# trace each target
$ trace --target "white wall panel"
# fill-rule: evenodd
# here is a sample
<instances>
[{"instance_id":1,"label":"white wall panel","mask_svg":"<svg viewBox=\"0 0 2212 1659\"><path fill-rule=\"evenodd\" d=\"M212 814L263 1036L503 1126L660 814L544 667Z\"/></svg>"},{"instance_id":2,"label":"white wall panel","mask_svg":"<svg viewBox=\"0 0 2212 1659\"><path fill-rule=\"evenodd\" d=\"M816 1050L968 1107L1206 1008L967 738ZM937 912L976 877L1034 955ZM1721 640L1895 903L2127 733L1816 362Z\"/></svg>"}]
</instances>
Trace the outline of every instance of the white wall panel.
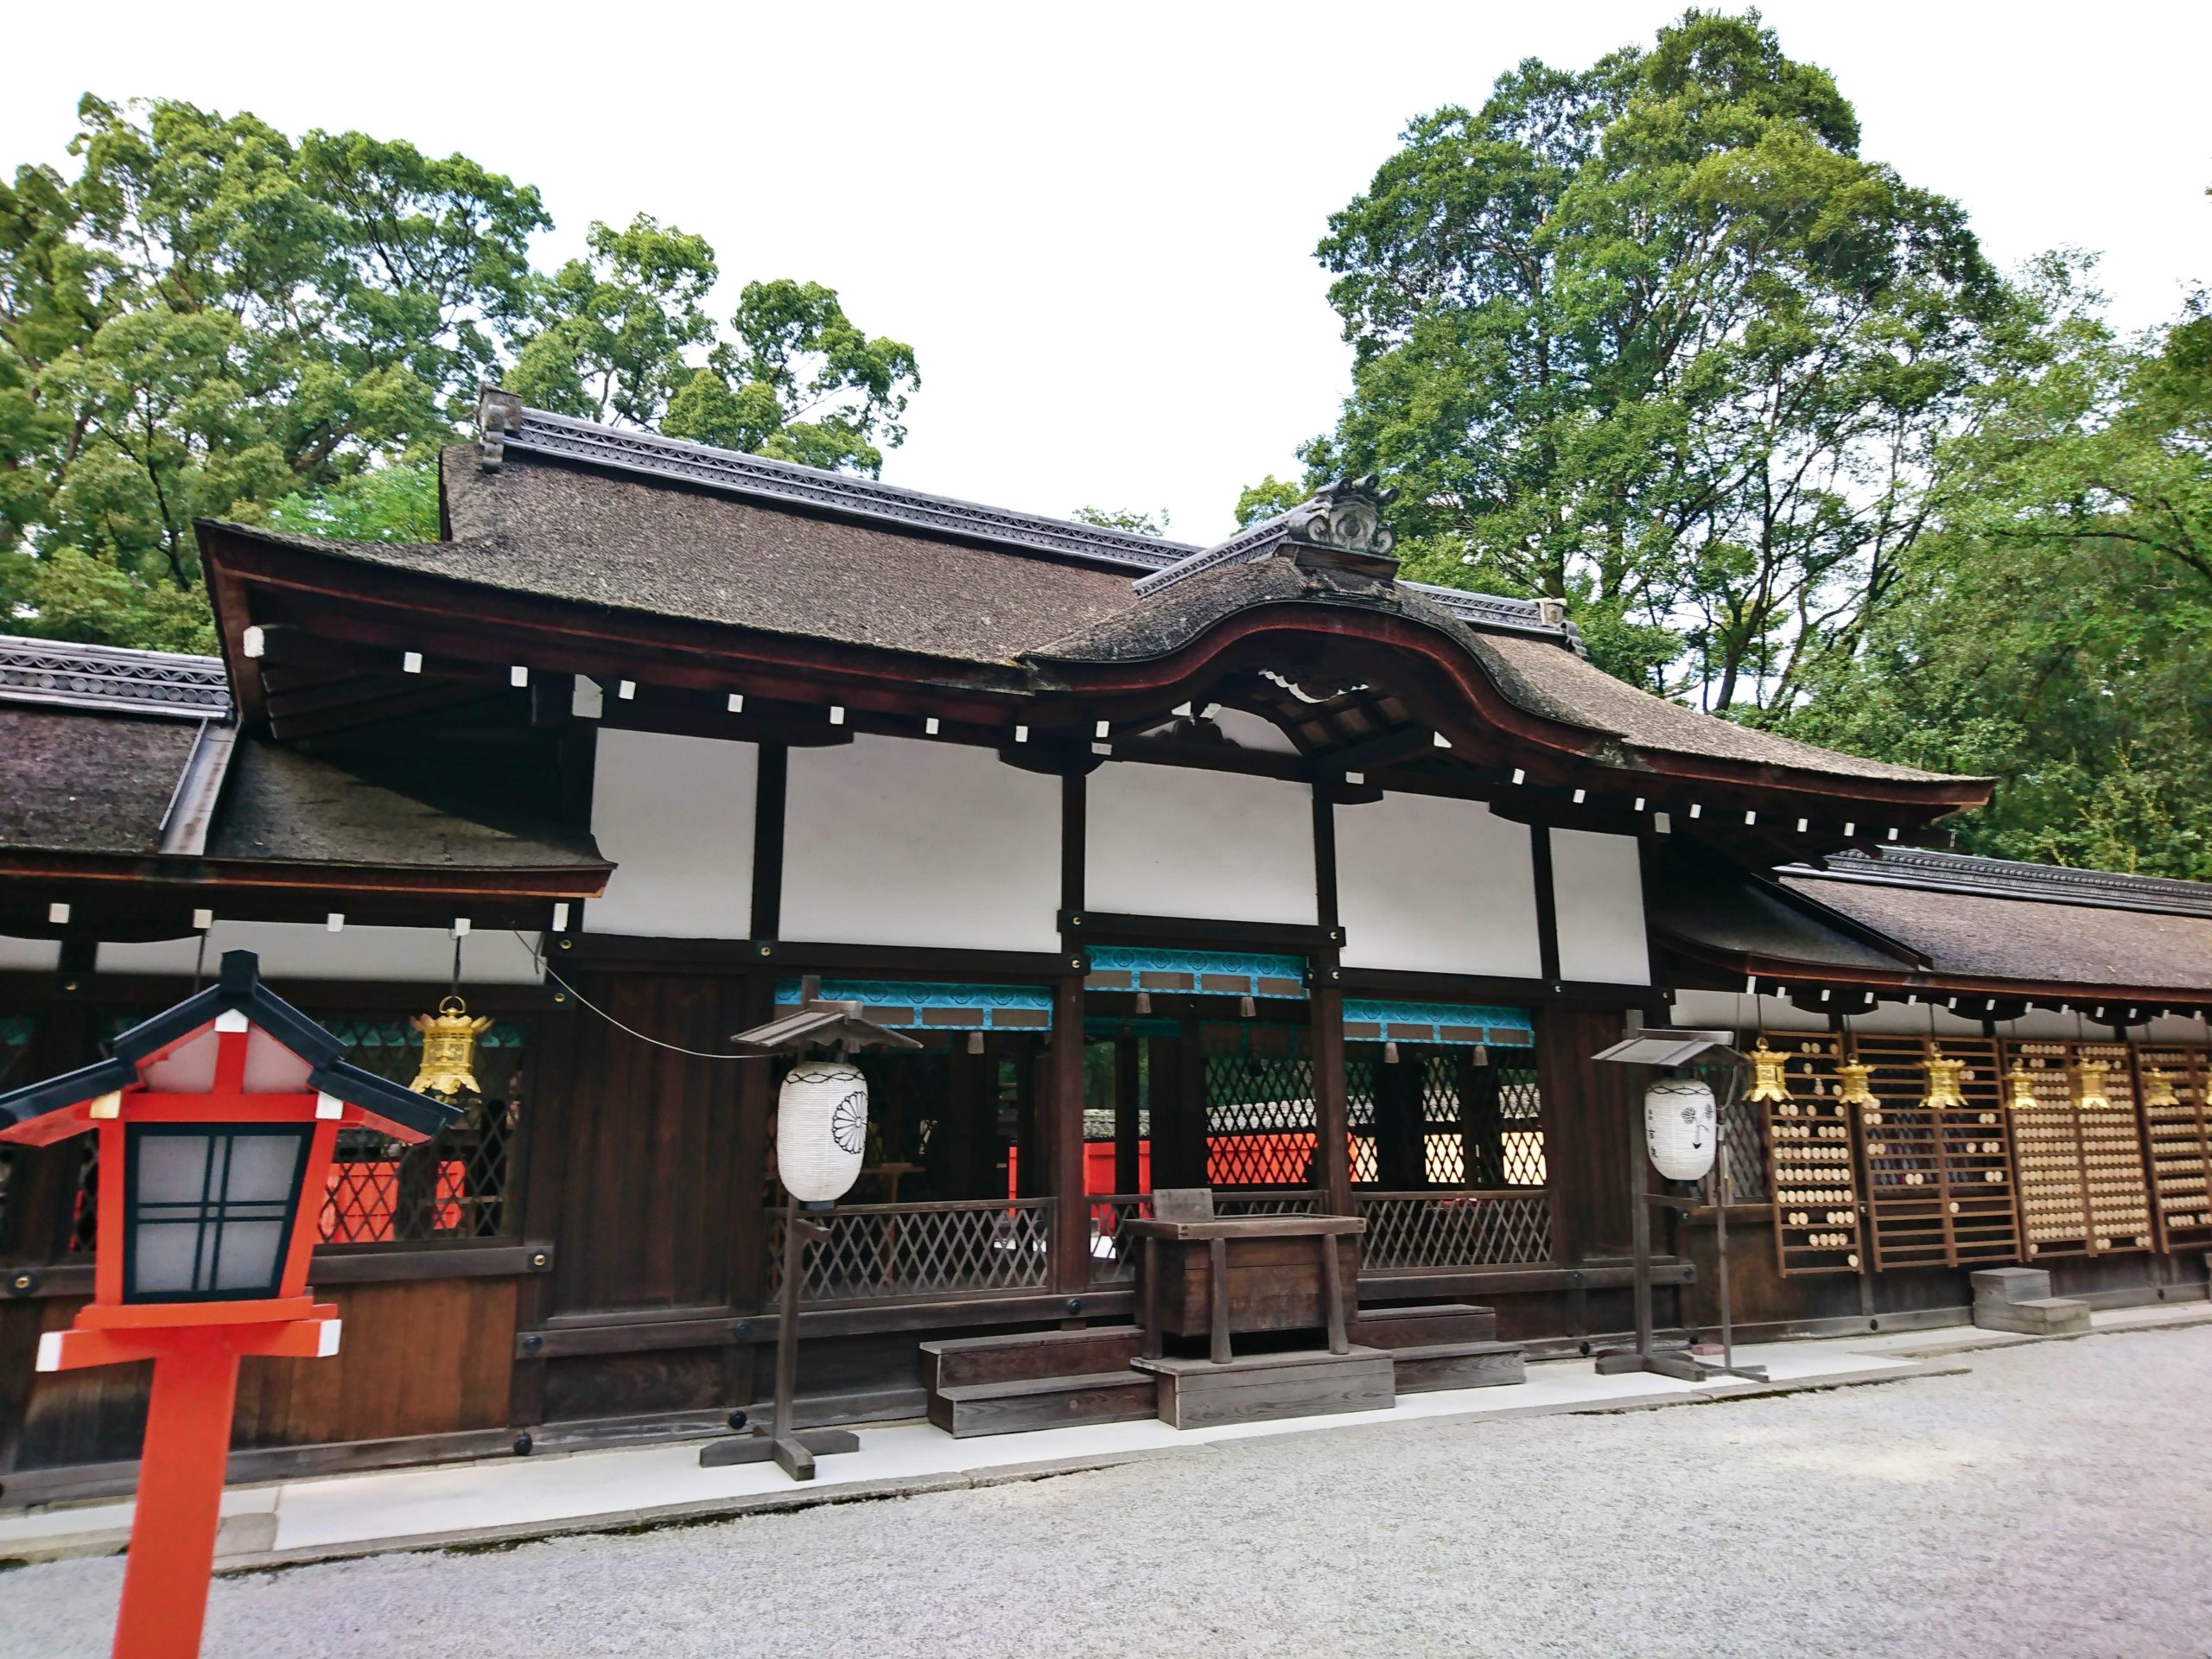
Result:
<instances>
[{"instance_id":1,"label":"white wall panel","mask_svg":"<svg viewBox=\"0 0 2212 1659\"><path fill-rule=\"evenodd\" d=\"M1006 765L991 750L861 734L849 746L795 748L790 753L780 933L794 940L1036 951L1057 950L1059 942L1060 779Z\"/></svg>"},{"instance_id":2,"label":"white wall panel","mask_svg":"<svg viewBox=\"0 0 2212 1659\"><path fill-rule=\"evenodd\" d=\"M1365 968L1535 978L1541 974L1532 850L1528 826L1497 817L1482 803L1411 794L1389 794L1379 802L1335 808L1340 920L1345 928L1344 963Z\"/></svg>"},{"instance_id":3,"label":"white wall panel","mask_svg":"<svg viewBox=\"0 0 2212 1659\"><path fill-rule=\"evenodd\" d=\"M1157 765L1110 762L1092 772L1087 783L1085 905L1101 912L1313 925L1318 919L1310 785L1277 779Z\"/></svg>"},{"instance_id":4,"label":"white wall panel","mask_svg":"<svg viewBox=\"0 0 2212 1659\"><path fill-rule=\"evenodd\" d=\"M25 938L0 935L0 969L41 971L58 969L60 945L58 940Z\"/></svg>"},{"instance_id":5,"label":"white wall panel","mask_svg":"<svg viewBox=\"0 0 2212 1659\"><path fill-rule=\"evenodd\" d=\"M618 866L603 896L584 906L583 925L590 932L658 938L741 938L749 937L758 750L749 743L608 728L596 734L592 829L602 854Z\"/></svg>"},{"instance_id":6,"label":"white wall panel","mask_svg":"<svg viewBox=\"0 0 2212 1659\"><path fill-rule=\"evenodd\" d=\"M322 925L219 921L209 933L204 969L212 982L224 951L242 949L257 953L262 974L283 995L285 979L411 982L444 987L452 971L453 940L445 930L349 925L335 934ZM471 931L463 944L463 995L471 984L541 983L542 976L534 952L537 936L487 928ZM94 963L99 974L192 974L199 951L199 939L194 936L165 941L100 944Z\"/></svg>"},{"instance_id":7,"label":"white wall panel","mask_svg":"<svg viewBox=\"0 0 2212 1659\"><path fill-rule=\"evenodd\" d=\"M1568 981L1640 985L1651 982L1637 842L1635 837L1555 828L1551 834L1554 893L1561 977Z\"/></svg>"}]
</instances>

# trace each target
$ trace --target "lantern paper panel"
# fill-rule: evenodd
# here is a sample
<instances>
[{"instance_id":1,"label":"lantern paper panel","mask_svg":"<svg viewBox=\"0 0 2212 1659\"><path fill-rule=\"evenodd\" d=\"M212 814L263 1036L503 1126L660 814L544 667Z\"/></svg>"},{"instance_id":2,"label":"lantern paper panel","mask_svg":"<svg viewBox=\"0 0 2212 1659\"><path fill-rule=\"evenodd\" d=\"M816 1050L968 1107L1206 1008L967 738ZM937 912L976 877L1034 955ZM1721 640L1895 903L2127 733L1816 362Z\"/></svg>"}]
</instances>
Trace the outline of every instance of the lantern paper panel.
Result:
<instances>
[{"instance_id":1,"label":"lantern paper panel","mask_svg":"<svg viewBox=\"0 0 2212 1659\"><path fill-rule=\"evenodd\" d=\"M276 1295L303 1178L311 1130L306 1126L129 1124L126 1160L124 1299L130 1302L246 1300Z\"/></svg>"},{"instance_id":2,"label":"lantern paper panel","mask_svg":"<svg viewBox=\"0 0 2212 1659\"><path fill-rule=\"evenodd\" d=\"M1682 1181L1700 1180L1714 1163L1718 1131L1716 1100L1710 1087L1694 1077L1657 1078L1647 1090L1645 1098L1647 1146L1654 1166L1667 1179Z\"/></svg>"},{"instance_id":3,"label":"lantern paper panel","mask_svg":"<svg viewBox=\"0 0 2212 1659\"><path fill-rule=\"evenodd\" d=\"M793 1198L804 1203L833 1202L849 1191L861 1174L867 1141L868 1102L867 1081L857 1065L846 1058L797 1060L783 1080L779 1102L776 1149L779 1177Z\"/></svg>"}]
</instances>

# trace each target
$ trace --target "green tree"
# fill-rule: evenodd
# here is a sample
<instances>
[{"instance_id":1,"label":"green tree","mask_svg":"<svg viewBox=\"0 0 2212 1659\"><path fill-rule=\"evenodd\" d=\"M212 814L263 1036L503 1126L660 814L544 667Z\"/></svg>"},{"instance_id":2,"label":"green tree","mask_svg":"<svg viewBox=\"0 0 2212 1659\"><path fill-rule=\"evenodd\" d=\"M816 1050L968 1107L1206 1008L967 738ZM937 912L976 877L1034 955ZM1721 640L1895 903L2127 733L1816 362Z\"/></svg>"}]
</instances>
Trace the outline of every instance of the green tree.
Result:
<instances>
[{"instance_id":1,"label":"green tree","mask_svg":"<svg viewBox=\"0 0 2212 1659\"><path fill-rule=\"evenodd\" d=\"M1086 505L1075 510L1071 516L1077 521L1105 528L1119 530L1154 537L1166 537L1172 523L1171 514L1164 506L1154 512L1125 509L1104 509Z\"/></svg>"},{"instance_id":2,"label":"green tree","mask_svg":"<svg viewBox=\"0 0 2212 1659\"><path fill-rule=\"evenodd\" d=\"M835 291L816 283L783 279L747 283L731 325L735 337L715 345L706 366L690 372L660 425L666 434L816 467L880 475L883 457L875 440L897 448L907 435L902 422L910 393L920 385L912 347L886 337L871 338L849 320Z\"/></svg>"},{"instance_id":3,"label":"green tree","mask_svg":"<svg viewBox=\"0 0 2212 1659\"><path fill-rule=\"evenodd\" d=\"M650 429L659 426L673 398L692 373L684 354L709 346L715 329L702 304L719 275L713 251L706 241L640 213L622 231L594 220L588 233L588 253L532 283L532 326L503 383L532 405L596 422L613 420Z\"/></svg>"},{"instance_id":4,"label":"green tree","mask_svg":"<svg viewBox=\"0 0 2212 1659\"><path fill-rule=\"evenodd\" d=\"M2015 858L2212 880L2212 574L2204 563L2212 379L2206 375L2206 306L2196 300L2174 327L2142 341L2120 340L2101 320L2077 260L2046 259L2023 286L2036 323L2014 366L1976 391L1976 418L1946 446L1943 516L1901 560L1895 589L1850 655L1830 658L1782 722L1792 734L1873 755L1998 779L1993 804L1958 824L1961 849Z\"/></svg>"},{"instance_id":5,"label":"green tree","mask_svg":"<svg viewBox=\"0 0 2212 1659\"><path fill-rule=\"evenodd\" d=\"M1247 486L1240 493L1235 509L1235 518L1240 528L1245 528L1288 512L1310 497L1312 491L1300 482L1285 482L1269 474L1258 484Z\"/></svg>"},{"instance_id":6,"label":"green tree","mask_svg":"<svg viewBox=\"0 0 2212 1659\"><path fill-rule=\"evenodd\" d=\"M2005 298L1956 206L1859 156L1856 115L1825 71L1789 59L1758 19L1688 12L1649 49L1625 48L1580 72L1527 61L1501 78L1481 109L1446 108L1416 119L1366 191L1333 217L1318 251L1355 356L1354 385L1335 430L1304 450L1309 481L1376 470L1403 491L1396 516L1408 573L1424 579L1569 599L1599 660L1652 689L1693 691L1716 710L1789 705L1814 658L1843 647L1926 520L1929 466L1978 372L1977 353Z\"/></svg>"},{"instance_id":7,"label":"green tree","mask_svg":"<svg viewBox=\"0 0 2212 1659\"><path fill-rule=\"evenodd\" d=\"M105 598L94 606L64 603L86 584L35 566L70 549L119 573L130 591L190 590L198 578L189 521L204 513L257 519L280 497L327 488L384 457L425 448L445 436L526 302L526 238L548 224L536 194L459 156L432 159L406 143L313 131L296 143L250 115L227 117L173 100L124 106L88 96L79 106L79 176L25 167L0 199L0 584L21 626L133 632L114 582L92 583Z\"/></svg>"},{"instance_id":8,"label":"green tree","mask_svg":"<svg viewBox=\"0 0 2212 1659\"><path fill-rule=\"evenodd\" d=\"M346 477L316 494L292 493L272 504L266 517L270 528L293 533L318 535L343 540L423 543L436 541L441 530L436 466L428 460L387 464Z\"/></svg>"}]
</instances>

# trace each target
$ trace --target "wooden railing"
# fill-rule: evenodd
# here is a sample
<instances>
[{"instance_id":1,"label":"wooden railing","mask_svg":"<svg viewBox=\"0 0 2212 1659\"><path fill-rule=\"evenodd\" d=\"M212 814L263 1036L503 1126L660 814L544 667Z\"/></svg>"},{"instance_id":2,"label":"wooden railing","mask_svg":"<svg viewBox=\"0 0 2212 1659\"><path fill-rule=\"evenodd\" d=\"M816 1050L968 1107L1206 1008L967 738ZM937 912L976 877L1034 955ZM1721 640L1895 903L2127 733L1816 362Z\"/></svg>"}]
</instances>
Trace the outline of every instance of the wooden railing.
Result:
<instances>
[{"instance_id":1,"label":"wooden railing","mask_svg":"<svg viewBox=\"0 0 2212 1659\"><path fill-rule=\"evenodd\" d=\"M1356 1210L1369 1225L1361 1243L1363 1273L1462 1267L1548 1264L1552 1261L1550 1195L1541 1187L1486 1191L1357 1192Z\"/></svg>"},{"instance_id":2,"label":"wooden railing","mask_svg":"<svg viewBox=\"0 0 2212 1659\"><path fill-rule=\"evenodd\" d=\"M1049 1287L1052 1282L1051 1222L1054 1199L1025 1198L841 1206L827 1217L828 1236L808 1248L800 1293L803 1303L899 1301ZM779 1211L769 1230L769 1287L772 1294L781 1291L783 1229Z\"/></svg>"}]
</instances>

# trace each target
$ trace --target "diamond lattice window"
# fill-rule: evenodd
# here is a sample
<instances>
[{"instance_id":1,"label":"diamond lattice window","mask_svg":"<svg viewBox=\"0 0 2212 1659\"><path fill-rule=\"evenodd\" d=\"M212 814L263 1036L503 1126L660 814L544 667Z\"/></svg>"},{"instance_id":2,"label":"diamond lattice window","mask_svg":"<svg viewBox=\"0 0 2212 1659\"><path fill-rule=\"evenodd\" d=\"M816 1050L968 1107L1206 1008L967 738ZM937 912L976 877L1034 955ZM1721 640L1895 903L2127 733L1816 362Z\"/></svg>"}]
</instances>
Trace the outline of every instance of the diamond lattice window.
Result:
<instances>
[{"instance_id":1,"label":"diamond lattice window","mask_svg":"<svg viewBox=\"0 0 2212 1659\"><path fill-rule=\"evenodd\" d=\"M341 1130L321 1217L321 1239L334 1243L396 1243L511 1236L518 1219L509 1179L524 1102L526 1026L505 1021L495 1024L479 1041L474 1071L482 1092L461 1097L462 1116L431 1141L412 1147L365 1128ZM379 1017L326 1020L323 1024L346 1045L346 1058L367 1070L405 1086L413 1081L421 1057L421 1036L403 1020Z\"/></svg>"}]
</instances>

